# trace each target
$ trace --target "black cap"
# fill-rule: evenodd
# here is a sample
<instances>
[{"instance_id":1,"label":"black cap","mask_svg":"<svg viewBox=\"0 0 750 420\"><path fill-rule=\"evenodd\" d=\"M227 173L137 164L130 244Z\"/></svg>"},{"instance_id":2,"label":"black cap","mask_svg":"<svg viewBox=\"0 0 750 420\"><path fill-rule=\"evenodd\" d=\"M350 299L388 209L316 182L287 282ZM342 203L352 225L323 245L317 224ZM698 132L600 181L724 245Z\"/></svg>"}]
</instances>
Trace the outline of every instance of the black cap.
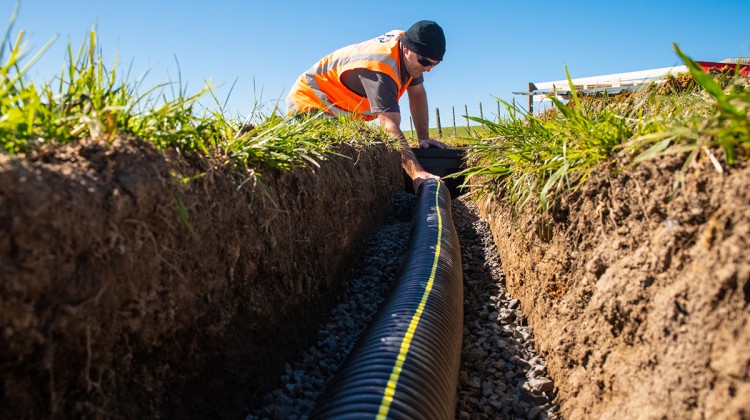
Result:
<instances>
[{"instance_id":1,"label":"black cap","mask_svg":"<svg viewBox=\"0 0 750 420\"><path fill-rule=\"evenodd\" d=\"M443 30L438 24L432 21L423 20L416 23L407 30L405 35L402 39L402 43L410 50L422 56L437 61L442 61L445 52L446 42Z\"/></svg>"}]
</instances>

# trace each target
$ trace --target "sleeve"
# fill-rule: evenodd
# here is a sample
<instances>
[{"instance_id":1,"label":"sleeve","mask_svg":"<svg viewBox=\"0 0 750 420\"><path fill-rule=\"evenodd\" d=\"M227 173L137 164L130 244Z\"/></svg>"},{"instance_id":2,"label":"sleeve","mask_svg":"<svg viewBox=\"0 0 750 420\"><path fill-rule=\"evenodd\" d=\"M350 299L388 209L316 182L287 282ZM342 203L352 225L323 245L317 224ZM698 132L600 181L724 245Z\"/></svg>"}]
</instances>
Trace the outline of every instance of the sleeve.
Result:
<instances>
[{"instance_id":1,"label":"sleeve","mask_svg":"<svg viewBox=\"0 0 750 420\"><path fill-rule=\"evenodd\" d=\"M375 113L390 112L400 112L400 108L398 102L398 87L395 81L385 74L381 72L369 71L363 71L358 76L362 84L366 96L369 102L371 111Z\"/></svg>"}]
</instances>

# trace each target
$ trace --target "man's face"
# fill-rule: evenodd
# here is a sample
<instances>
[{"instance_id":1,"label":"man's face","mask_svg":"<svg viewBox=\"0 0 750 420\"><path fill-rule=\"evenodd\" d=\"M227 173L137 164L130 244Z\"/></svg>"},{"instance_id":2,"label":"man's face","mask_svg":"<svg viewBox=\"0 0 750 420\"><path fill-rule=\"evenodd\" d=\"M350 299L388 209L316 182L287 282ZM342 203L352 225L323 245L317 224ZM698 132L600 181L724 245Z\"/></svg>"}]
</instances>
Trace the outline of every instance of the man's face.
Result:
<instances>
[{"instance_id":1,"label":"man's face","mask_svg":"<svg viewBox=\"0 0 750 420\"><path fill-rule=\"evenodd\" d=\"M425 72L429 72L434 67L440 63L426 57L423 57L405 47L402 47L404 52L404 59L407 70L413 78L417 78Z\"/></svg>"}]
</instances>

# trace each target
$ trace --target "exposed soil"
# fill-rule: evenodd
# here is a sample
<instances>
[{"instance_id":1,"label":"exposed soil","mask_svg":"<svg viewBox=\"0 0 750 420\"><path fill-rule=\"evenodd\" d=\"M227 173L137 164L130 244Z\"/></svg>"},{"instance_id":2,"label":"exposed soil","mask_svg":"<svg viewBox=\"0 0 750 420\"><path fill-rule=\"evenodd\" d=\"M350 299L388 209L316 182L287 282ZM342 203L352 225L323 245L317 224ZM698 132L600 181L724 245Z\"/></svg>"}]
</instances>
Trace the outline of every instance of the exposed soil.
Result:
<instances>
[{"instance_id":1,"label":"exposed soil","mask_svg":"<svg viewBox=\"0 0 750 420\"><path fill-rule=\"evenodd\" d=\"M366 147L343 145L338 152L351 158L333 156L312 174L311 169L263 173L261 185L242 184L244 178L226 166L200 158L161 153L136 139L119 139L110 145L92 141L48 150L32 159L0 158L0 418L242 418L281 373L285 362L308 346L322 316L328 313L343 279L403 185L398 152L380 144ZM746 259L750 229L750 169L746 162L720 174L704 161L689 171L683 187L673 196L672 185L682 157L654 160L614 175L627 161L601 167L583 187L562 198L548 217L529 210L516 216L502 197L480 199L478 203L493 230L509 292L520 300L556 387L554 393L564 418L750 418L750 262Z\"/></svg>"},{"instance_id":2,"label":"exposed soil","mask_svg":"<svg viewBox=\"0 0 750 420\"><path fill-rule=\"evenodd\" d=\"M72 146L50 148L33 159L16 159L0 153L0 418L214 418L244 418L248 408L278 375L288 357L308 345L321 317L330 311L332 299L360 251L388 211L395 193L403 188L399 153L382 144L367 147L343 145L336 151L351 158L332 156L313 174L310 169L264 173L260 185L241 184L244 178L227 167L207 160L160 153L139 140L118 139L111 144L88 141Z\"/></svg>"},{"instance_id":3,"label":"exposed soil","mask_svg":"<svg viewBox=\"0 0 750 420\"><path fill-rule=\"evenodd\" d=\"M556 384L561 411L565 418L750 418L750 262L746 256L750 247L750 168L745 162L719 175L708 161L700 162L688 171L683 187L673 196L671 188L685 156L658 159L615 174L614 169L628 162L611 163L590 176L589 182L560 200L549 216L539 216L531 208L514 217L509 204L500 197L485 197L478 201L492 228L510 292L521 300L534 331L538 350L547 358L548 370Z\"/></svg>"}]
</instances>

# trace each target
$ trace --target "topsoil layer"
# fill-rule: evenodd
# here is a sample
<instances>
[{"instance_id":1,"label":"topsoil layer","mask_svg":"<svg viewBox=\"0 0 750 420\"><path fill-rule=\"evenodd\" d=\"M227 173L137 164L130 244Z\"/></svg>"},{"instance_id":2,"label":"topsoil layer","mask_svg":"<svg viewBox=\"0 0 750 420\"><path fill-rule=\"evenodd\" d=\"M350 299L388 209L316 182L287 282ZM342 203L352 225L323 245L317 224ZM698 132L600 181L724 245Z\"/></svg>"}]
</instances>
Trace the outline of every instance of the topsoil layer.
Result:
<instances>
[{"instance_id":1,"label":"topsoil layer","mask_svg":"<svg viewBox=\"0 0 750 420\"><path fill-rule=\"evenodd\" d=\"M117 139L112 145L92 141L48 150L33 159L16 159L0 153L0 409L0 418L162 418L241 418L283 368L283 363L307 345L358 254L391 206L394 194L403 188L399 153L382 144L368 147L341 145L338 151L315 170L266 171L256 185L224 165L159 152L139 140Z\"/></svg>"},{"instance_id":2,"label":"topsoil layer","mask_svg":"<svg viewBox=\"0 0 750 420\"><path fill-rule=\"evenodd\" d=\"M685 157L672 157L644 163L612 176L613 166L600 168L583 187L563 198L548 216L540 216L530 209L515 217L505 199L484 197L479 204L491 225L511 293L519 297L534 329L537 345L547 361L549 371L555 381L563 415L569 419L602 418L750 418L750 261L747 256L750 245L750 168L745 162L720 175L710 163L699 162L688 170L684 184L675 194L671 189Z\"/></svg>"}]
</instances>

